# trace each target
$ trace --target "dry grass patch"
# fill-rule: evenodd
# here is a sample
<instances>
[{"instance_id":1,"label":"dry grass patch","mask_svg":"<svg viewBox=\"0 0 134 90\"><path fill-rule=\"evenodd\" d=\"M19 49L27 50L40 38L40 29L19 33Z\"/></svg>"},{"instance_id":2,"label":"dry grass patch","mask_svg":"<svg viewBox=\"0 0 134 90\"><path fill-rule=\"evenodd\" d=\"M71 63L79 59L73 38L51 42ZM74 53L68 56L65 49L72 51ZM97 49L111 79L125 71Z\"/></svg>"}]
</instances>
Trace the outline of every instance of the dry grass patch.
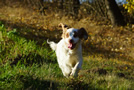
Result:
<instances>
[{"instance_id":1,"label":"dry grass patch","mask_svg":"<svg viewBox=\"0 0 134 90\"><path fill-rule=\"evenodd\" d=\"M114 28L109 25L98 25L99 22L96 22L92 20L92 17L90 17L84 18L78 21L79 20L73 19L69 19L69 18L64 16L64 17L59 18L59 16L55 13L51 13L51 14L46 16L42 16L38 13L37 12L25 7L21 6L18 7L18 6L13 7L9 6L2 6L4 7L0 8L0 20L2 20L8 28L8 30L11 30L11 28L17 28L17 32L19 32L21 36L25 37L25 38L34 40L42 44L45 39L50 38L56 41L58 41L61 37L61 33L62 33L61 29L56 26L61 22L62 22L70 26L70 27L79 28L83 27L88 31L89 37L87 41L83 43L83 50L91 54L100 54L105 58L118 58L125 63L134 64L134 51L133 47L134 43L133 44L134 38L134 33L132 29L133 28L125 27L120 27Z\"/></svg>"}]
</instances>

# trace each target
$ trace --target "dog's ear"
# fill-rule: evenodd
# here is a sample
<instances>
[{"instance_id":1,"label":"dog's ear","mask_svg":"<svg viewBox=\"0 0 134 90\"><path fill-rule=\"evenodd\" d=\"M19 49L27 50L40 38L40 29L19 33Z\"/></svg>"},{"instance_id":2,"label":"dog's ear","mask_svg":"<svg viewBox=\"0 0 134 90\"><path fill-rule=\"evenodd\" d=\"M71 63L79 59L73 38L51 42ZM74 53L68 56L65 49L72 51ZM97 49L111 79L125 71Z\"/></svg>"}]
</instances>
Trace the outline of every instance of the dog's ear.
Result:
<instances>
[{"instance_id":1,"label":"dog's ear","mask_svg":"<svg viewBox=\"0 0 134 90\"><path fill-rule=\"evenodd\" d=\"M79 36L82 40L83 37L85 41L86 40L88 39L88 35L85 29L83 28L81 28L78 30Z\"/></svg>"},{"instance_id":2,"label":"dog's ear","mask_svg":"<svg viewBox=\"0 0 134 90\"><path fill-rule=\"evenodd\" d=\"M57 26L62 27L63 33L62 34L62 38L65 38L65 35L68 28L68 26L63 24L64 23L61 23Z\"/></svg>"},{"instance_id":3,"label":"dog's ear","mask_svg":"<svg viewBox=\"0 0 134 90\"><path fill-rule=\"evenodd\" d=\"M62 27L63 32L65 32L68 28L68 26L63 24L64 23L61 23L57 26Z\"/></svg>"}]
</instances>

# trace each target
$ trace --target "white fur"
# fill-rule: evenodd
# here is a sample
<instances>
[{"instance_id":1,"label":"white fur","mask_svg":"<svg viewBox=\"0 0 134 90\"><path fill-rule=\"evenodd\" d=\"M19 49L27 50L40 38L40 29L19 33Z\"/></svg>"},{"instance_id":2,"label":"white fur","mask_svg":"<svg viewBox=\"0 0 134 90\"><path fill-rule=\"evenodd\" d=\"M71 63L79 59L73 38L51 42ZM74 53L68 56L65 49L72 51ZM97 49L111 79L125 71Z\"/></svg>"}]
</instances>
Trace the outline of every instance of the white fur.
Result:
<instances>
[{"instance_id":1,"label":"white fur","mask_svg":"<svg viewBox=\"0 0 134 90\"><path fill-rule=\"evenodd\" d=\"M49 45L50 43L50 47L54 50L55 50L57 58L58 63L60 68L61 68L62 72L65 77L74 76L78 76L78 73L82 66L83 59L82 56L82 50L81 39L79 37L75 37L74 39L73 35L74 33L72 32L77 31L77 29L71 28L72 29L68 29L67 32L69 32L69 37L67 38L62 38L57 44L51 41L52 42L48 42ZM72 49L68 48L68 40L71 39L75 41L73 42L77 44L76 45L74 49Z\"/></svg>"}]
</instances>

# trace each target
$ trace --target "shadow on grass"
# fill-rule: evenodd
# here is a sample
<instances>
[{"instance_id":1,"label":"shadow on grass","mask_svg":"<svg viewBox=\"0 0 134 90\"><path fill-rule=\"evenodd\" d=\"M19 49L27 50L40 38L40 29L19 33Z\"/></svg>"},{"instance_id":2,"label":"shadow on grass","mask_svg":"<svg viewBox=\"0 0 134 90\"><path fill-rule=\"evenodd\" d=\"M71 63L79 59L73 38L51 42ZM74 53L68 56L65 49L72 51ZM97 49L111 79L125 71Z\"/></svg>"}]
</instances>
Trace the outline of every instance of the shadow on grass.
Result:
<instances>
[{"instance_id":1,"label":"shadow on grass","mask_svg":"<svg viewBox=\"0 0 134 90\"><path fill-rule=\"evenodd\" d=\"M35 78L35 80L33 77L29 76L25 77L24 78L23 76L22 81L24 84L24 89L33 90L43 90L47 89L46 90L48 89L52 90L53 89L54 90L58 90L58 86L57 88L58 84L59 83L49 80L40 80L39 78Z\"/></svg>"},{"instance_id":2,"label":"shadow on grass","mask_svg":"<svg viewBox=\"0 0 134 90\"><path fill-rule=\"evenodd\" d=\"M73 79L67 84L68 89L75 90L97 90L95 89L99 90L93 86L89 83L88 84L82 81L83 80L79 80L75 79L77 80Z\"/></svg>"},{"instance_id":3,"label":"shadow on grass","mask_svg":"<svg viewBox=\"0 0 134 90\"><path fill-rule=\"evenodd\" d=\"M0 88L1 89L10 89L8 88L12 89L10 88L15 89L16 89L20 88L18 89L31 90L60 90L58 89L63 90L88 90L86 89L94 90L98 88L95 88L95 87L80 80L76 80L72 79L68 82L67 83L63 82L58 83L60 82L58 81L46 79L41 78L29 75L22 75L16 74L18 75L2 78L0 78L1 83L2 82L7 82L5 83L10 85L8 86L4 85L1 87ZM16 82L20 84L15 84ZM10 86L11 85L13 86Z\"/></svg>"},{"instance_id":4,"label":"shadow on grass","mask_svg":"<svg viewBox=\"0 0 134 90\"><path fill-rule=\"evenodd\" d=\"M43 42L48 39L53 40L57 42L61 39L61 35L62 31L57 29L56 27L53 31L52 31L45 29L42 27L38 27L34 25L31 25L23 23L19 22L21 23L14 23L10 21L2 20L0 20L5 26L12 30L12 29L16 28L18 33L19 33L20 36L25 38L29 40L33 40L37 42L37 44L42 45Z\"/></svg>"},{"instance_id":5,"label":"shadow on grass","mask_svg":"<svg viewBox=\"0 0 134 90\"><path fill-rule=\"evenodd\" d=\"M39 55L39 54L34 53L30 53L26 55L19 55L15 58L13 60L9 60L12 61L10 65L13 66L13 65L17 65L18 63L23 64L27 66L29 66L30 64L30 66L36 63L36 64L40 65L44 63L48 63L46 64L51 63L56 63L58 62L54 59L53 61L52 59L48 57L49 58L45 58Z\"/></svg>"},{"instance_id":6,"label":"shadow on grass","mask_svg":"<svg viewBox=\"0 0 134 90\"><path fill-rule=\"evenodd\" d=\"M19 33L20 36L26 38L28 40L33 40L37 42L37 44L42 45L47 39L52 40L56 42L58 42L61 38L62 31L61 31L56 28L54 28L56 29L52 31L43 29L42 27L39 27L32 25L19 22L21 23L14 23L10 21L2 20L1 19L2 23L8 27L12 28L16 28L18 33ZM104 48L98 48L90 44L93 42L89 42L88 45L89 45L88 50L86 45L88 44L84 45L83 44L83 48L86 53L85 54L84 52L85 56L88 51L88 54L96 55L97 54L103 54L104 56L104 58L119 58L119 59L129 63L134 63L134 58L126 56L124 56L123 53L110 51L111 50L107 50ZM49 47L48 45L45 46ZM119 55L121 55L122 53L122 56Z\"/></svg>"},{"instance_id":7,"label":"shadow on grass","mask_svg":"<svg viewBox=\"0 0 134 90\"><path fill-rule=\"evenodd\" d=\"M9 77L1 79L0 77L0 81L2 82L6 82L6 84L12 84L12 86L8 85L10 86L2 85L4 86L0 87L1 90L2 88L2 90L7 88L10 89L8 88L12 89L11 88L13 89L17 89L19 86L20 89L29 90L58 90L58 85L60 85L56 82L49 80L42 80L39 78L33 78L33 76L29 76L19 75L14 75L16 76L11 76L9 79ZM15 84L16 82L21 83L16 85Z\"/></svg>"},{"instance_id":8,"label":"shadow on grass","mask_svg":"<svg viewBox=\"0 0 134 90\"><path fill-rule=\"evenodd\" d=\"M67 90L71 89L72 90L84 90L88 89L93 90L98 89L91 86L90 85L85 83L85 82L78 80L72 80L68 83L63 83L65 82L59 83L54 81L48 80L41 80L38 78L34 79L33 77L23 77L23 80L22 80L24 84L24 89L28 89L33 90L37 89L38 90L48 90L46 89L55 90L63 89Z\"/></svg>"}]
</instances>

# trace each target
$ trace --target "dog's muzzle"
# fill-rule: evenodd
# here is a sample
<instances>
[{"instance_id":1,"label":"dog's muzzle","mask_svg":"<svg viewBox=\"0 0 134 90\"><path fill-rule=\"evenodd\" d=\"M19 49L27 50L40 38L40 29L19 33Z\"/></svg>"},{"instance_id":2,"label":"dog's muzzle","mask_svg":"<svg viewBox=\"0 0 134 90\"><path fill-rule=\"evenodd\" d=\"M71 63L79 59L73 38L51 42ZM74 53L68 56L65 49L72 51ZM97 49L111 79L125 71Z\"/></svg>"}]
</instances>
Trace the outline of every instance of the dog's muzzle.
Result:
<instances>
[{"instance_id":1,"label":"dog's muzzle","mask_svg":"<svg viewBox=\"0 0 134 90\"><path fill-rule=\"evenodd\" d=\"M76 45L73 40L69 40L68 48L70 49L74 49Z\"/></svg>"}]
</instances>

